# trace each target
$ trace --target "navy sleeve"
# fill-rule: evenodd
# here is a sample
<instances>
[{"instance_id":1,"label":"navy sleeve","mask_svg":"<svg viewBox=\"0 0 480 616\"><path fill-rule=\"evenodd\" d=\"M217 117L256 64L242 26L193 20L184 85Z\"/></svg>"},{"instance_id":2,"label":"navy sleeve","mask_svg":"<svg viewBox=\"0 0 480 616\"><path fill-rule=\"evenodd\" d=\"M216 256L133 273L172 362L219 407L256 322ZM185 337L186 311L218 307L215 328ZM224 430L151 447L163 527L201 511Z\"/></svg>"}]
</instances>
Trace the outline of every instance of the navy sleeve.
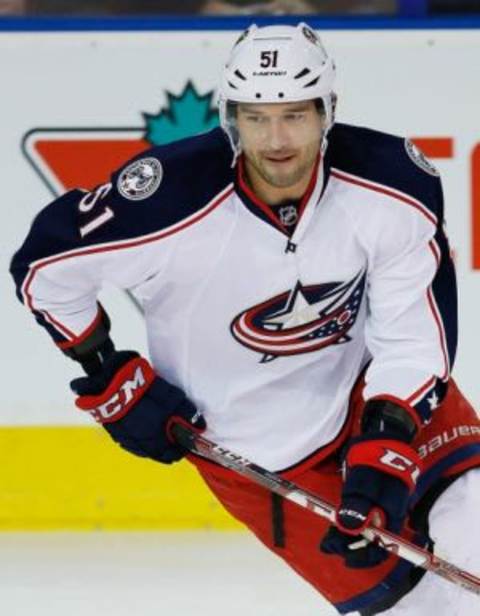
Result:
<instances>
[{"instance_id":1,"label":"navy sleeve","mask_svg":"<svg viewBox=\"0 0 480 616\"><path fill-rule=\"evenodd\" d=\"M63 258L114 244L145 237L184 220L202 208L232 181L231 154L228 142L221 129L215 129L209 133L151 149L138 155L112 174L110 180L89 192L78 189L70 191L52 202L37 215L23 244L13 257L10 270L14 279L19 299L31 309L38 322L47 329L56 342L62 344L69 336L42 305L42 297L35 303L30 292L31 282L38 271L56 263ZM62 294L61 284L47 292ZM79 290L83 281L78 280Z\"/></svg>"}]
</instances>

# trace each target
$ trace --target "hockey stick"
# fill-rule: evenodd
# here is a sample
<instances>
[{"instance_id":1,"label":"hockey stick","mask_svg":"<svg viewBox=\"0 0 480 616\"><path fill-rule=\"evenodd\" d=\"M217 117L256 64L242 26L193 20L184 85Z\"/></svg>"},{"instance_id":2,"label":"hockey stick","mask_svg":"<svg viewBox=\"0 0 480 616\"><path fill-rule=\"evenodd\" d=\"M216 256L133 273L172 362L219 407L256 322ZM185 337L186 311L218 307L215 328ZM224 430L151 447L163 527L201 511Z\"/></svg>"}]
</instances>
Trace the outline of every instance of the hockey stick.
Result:
<instances>
[{"instance_id":1,"label":"hockey stick","mask_svg":"<svg viewBox=\"0 0 480 616\"><path fill-rule=\"evenodd\" d=\"M171 428L174 437L183 447L192 452L232 470L269 490L278 494L315 514L328 519L331 523L335 523L335 508L330 504L309 491L301 488L292 482L251 462L247 459L201 436L184 424L176 423ZM368 540L376 543L389 552L393 553L415 565L425 569L480 596L480 579L431 553L386 530L370 526L363 532L363 536Z\"/></svg>"}]
</instances>

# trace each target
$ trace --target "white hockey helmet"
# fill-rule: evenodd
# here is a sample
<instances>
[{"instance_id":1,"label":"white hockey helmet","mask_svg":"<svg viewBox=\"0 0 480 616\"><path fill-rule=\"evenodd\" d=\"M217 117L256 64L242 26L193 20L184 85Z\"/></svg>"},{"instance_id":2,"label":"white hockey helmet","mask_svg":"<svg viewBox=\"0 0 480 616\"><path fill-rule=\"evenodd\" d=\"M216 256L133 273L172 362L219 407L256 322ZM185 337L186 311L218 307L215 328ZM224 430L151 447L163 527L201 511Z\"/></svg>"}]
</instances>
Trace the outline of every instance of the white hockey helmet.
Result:
<instances>
[{"instance_id":1,"label":"white hockey helmet","mask_svg":"<svg viewBox=\"0 0 480 616\"><path fill-rule=\"evenodd\" d=\"M219 109L221 125L228 135L235 153L239 152L240 146L234 118L230 103L284 103L315 99L321 99L326 118L324 137L333 124L336 97L333 91L335 75L335 64L326 52L318 36L312 28L303 22L295 26L278 25L259 28L254 24L244 31L235 44L231 52L223 71L219 91Z\"/></svg>"}]
</instances>

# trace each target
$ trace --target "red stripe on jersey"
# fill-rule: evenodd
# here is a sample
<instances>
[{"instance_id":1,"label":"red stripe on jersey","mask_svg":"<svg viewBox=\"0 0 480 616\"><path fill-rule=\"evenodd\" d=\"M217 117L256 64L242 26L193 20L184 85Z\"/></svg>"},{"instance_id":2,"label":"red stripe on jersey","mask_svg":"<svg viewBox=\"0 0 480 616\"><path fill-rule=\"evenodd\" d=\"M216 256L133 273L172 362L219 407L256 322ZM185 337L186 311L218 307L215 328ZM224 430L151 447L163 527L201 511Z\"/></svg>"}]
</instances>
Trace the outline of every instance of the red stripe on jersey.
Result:
<instances>
[{"instance_id":1,"label":"red stripe on jersey","mask_svg":"<svg viewBox=\"0 0 480 616\"><path fill-rule=\"evenodd\" d=\"M450 371L449 360L446 342L446 336L441 315L435 300L432 287L430 286L427 291L427 295L430 308L432 312L439 331L441 346L444 359L445 367L444 373L441 378L445 380L448 376ZM441 252L435 240L430 240L429 246L435 258L437 266L437 272L440 265L441 256Z\"/></svg>"},{"instance_id":2,"label":"red stripe on jersey","mask_svg":"<svg viewBox=\"0 0 480 616\"><path fill-rule=\"evenodd\" d=\"M278 218L275 212L274 206L270 206L258 197L249 186L245 180L245 167L243 156L239 158L237 175L239 184L241 189L248 197L269 219L280 230L289 234L286 226ZM299 221L313 192L317 181L319 166L321 158L319 153L317 156L307 188L300 201L298 208L298 219Z\"/></svg>"},{"instance_id":3,"label":"red stripe on jersey","mask_svg":"<svg viewBox=\"0 0 480 616\"><path fill-rule=\"evenodd\" d=\"M215 197L205 206L200 211L180 222L168 227L160 232L142 236L134 240L125 240L87 248L75 250L37 261L30 266L30 270L22 286L22 294L29 309L33 312L40 312L48 316L50 323L60 331L60 333L70 339L75 339L76 335L65 326L56 320L44 310L36 310L33 304L33 299L29 291L30 286L36 273L41 269L54 263L71 258L103 252L109 252L137 246L148 243L154 242L174 234L194 224L209 214L231 195L234 189L233 184L229 184L226 188Z\"/></svg>"},{"instance_id":4,"label":"red stripe on jersey","mask_svg":"<svg viewBox=\"0 0 480 616\"><path fill-rule=\"evenodd\" d=\"M102 310L99 308L97 314L92 322L82 333L77 336L73 335L73 339L65 342L56 343L60 349L67 349L71 347L79 344L85 340L98 326L102 319Z\"/></svg>"},{"instance_id":5,"label":"red stripe on jersey","mask_svg":"<svg viewBox=\"0 0 480 616\"><path fill-rule=\"evenodd\" d=\"M29 309L33 312L37 312L43 315L46 321L53 326L64 336L69 339L75 338L75 334L68 328L57 320L47 311L43 309L35 309L33 305L33 301L28 289L36 272L36 268L31 268L22 286L22 294Z\"/></svg>"},{"instance_id":6,"label":"red stripe on jersey","mask_svg":"<svg viewBox=\"0 0 480 616\"><path fill-rule=\"evenodd\" d=\"M48 311L44 310L39 310L44 316L48 323L49 323L59 330L68 338L74 338L75 336L74 332L73 332L64 325L54 318Z\"/></svg>"},{"instance_id":7,"label":"red stripe on jersey","mask_svg":"<svg viewBox=\"0 0 480 616\"><path fill-rule=\"evenodd\" d=\"M420 387L412 394L411 394L407 400L407 404L415 405L430 389L434 384L436 380L436 376L432 376Z\"/></svg>"},{"instance_id":8,"label":"red stripe on jersey","mask_svg":"<svg viewBox=\"0 0 480 616\"><path fill-rule=\"evenodd\" d=\"M386 187L380 184L372 183L337 169L332 169L330 174L341 180L393 197L414 207L418 210L431 222L436 225L437 219L422 203L405 194ZM441 347L445 365L445 371L441 378L444 379L448 377L449 371L449 364L448 355L446 350L445 335L443 326L438 308L432 294L431 287L427 292L427 299L439 331ZM438 246L434 241L430 241L429 245L434 255L438 268L440 261L440 252Z\"/></svg>"},{"instance_id":9,"label":"red stripe on jersey","mask_svg":"<svg viewBox=\"0 0 480 616\"><path fill-rule=\"evenodd\" d=\"M437 270L440 265L441 257L441 252L439 247L436 241L432 239L429 243L429 246L435 258L437 266Z\"/></svg>"},{"instance_id":10,"label":"red stripe on jersey","mask_svg":"<svg viewBox=\"0 0 480 616\"><path fill-rule=\"evenodd\" d=\"M285 225L283 225L274 213L272 209L255 194L245 181L244 164L243 157L239 158L237 170L238 168L237 174L239 185L241 189L247 196L267 217L275 226L283 232L288 233Z\"/></svg>"},{"instance_id":11,"label":"red stripe on jersey","mask_svg":"<svg viewBox=\"0 0 480 616\"><path fill-rule=\"evenodd\" d=\"M446 345L445 334L443 326L437 305L435 301L431 287L429 287L427 291L427 296L430 308L433 314L436 323L438 328L440 340L445 367L444 373L441 377L443 381L448 377L449 373L449 363L448 354L446 349Z\"/></svg>"},{"instance_id":12,"label":"red stripe on jersey","mask_svg":"<svg viewBox=\"0 0 480 616\"><path fill-rule=\"evenodd\" d=\"M41 309L35 309L33 305L33 301L28 289L36 272L36 268L31 268L22 286L22 295L24 296L25 302L29 309L33 312L37 312L43 315L46 321L53 326L64 336L69 339L75 338L75 334L69 329L54 318L48 311Z\"/></svg>"},{"instance_id":13,"label":"red stripe on jersey","mask_svg":"<svg viewBox=\"0 0 480 616\"><path fill-rule=\"evenodd\" d=\"M406 194L381 184L371 182L359 177L347 173L337 169L331 168L331 174L336 178L352 184L357 185L370 190L381 193L408 204L421 212L429 221L435 225L437 224L437 218L433 213L429 211L427 207L420 202Z\"/></svg>"}]
</instances>

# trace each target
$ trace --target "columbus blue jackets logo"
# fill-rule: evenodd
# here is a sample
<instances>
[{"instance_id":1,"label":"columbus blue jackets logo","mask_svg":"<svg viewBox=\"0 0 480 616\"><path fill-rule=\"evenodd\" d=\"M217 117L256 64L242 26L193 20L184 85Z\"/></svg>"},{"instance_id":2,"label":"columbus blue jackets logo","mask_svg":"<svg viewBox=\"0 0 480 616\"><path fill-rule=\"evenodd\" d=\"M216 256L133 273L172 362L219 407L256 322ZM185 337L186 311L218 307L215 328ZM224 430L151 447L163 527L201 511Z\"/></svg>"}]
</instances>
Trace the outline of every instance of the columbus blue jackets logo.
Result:
<instances>
[{"instance_id":1,"label":"columbus blue jackets logo","mask_svg":"<svg viewBox=\"0 0 480 616\"><path fill-rule=\"evenodd\" d=\"M147 157L136 161L127 166L122 172L117 182L117 186L119 193L127 199L137 201L148 198L160 185L163 175L163 170L160 161L152 157Z\"/></svg>"},{"instance_id":2,"label":"columbus blue jackets logo","mask_svg":"<svg viewBox=\"0 0 480 616\"><path fill-rule=\"evenodd\" d=\"M436 168L417 146L409 139L405 139L405 148L408 155L413 162L424 171L432 176L439 177L440 174Z\"/></svg>"},{"instance_id":3,"label":"columbus blue jackets logo","mask_svg":"<svg viewBox=\"0 0 480 616\"><path fill-rule=\"evenodd\" d=\"M262 355L261 362L267 362L281 356L297 355L320 350L329 346L348 342L351 338L348 333L354 325L361 306L366 276L365 271L361 271L348 282L335 282L304 286L299 281L292 291L287 291L243 311L235 317L231 324L231 333L238 342Z\"/></svg>"}]
</instances>

